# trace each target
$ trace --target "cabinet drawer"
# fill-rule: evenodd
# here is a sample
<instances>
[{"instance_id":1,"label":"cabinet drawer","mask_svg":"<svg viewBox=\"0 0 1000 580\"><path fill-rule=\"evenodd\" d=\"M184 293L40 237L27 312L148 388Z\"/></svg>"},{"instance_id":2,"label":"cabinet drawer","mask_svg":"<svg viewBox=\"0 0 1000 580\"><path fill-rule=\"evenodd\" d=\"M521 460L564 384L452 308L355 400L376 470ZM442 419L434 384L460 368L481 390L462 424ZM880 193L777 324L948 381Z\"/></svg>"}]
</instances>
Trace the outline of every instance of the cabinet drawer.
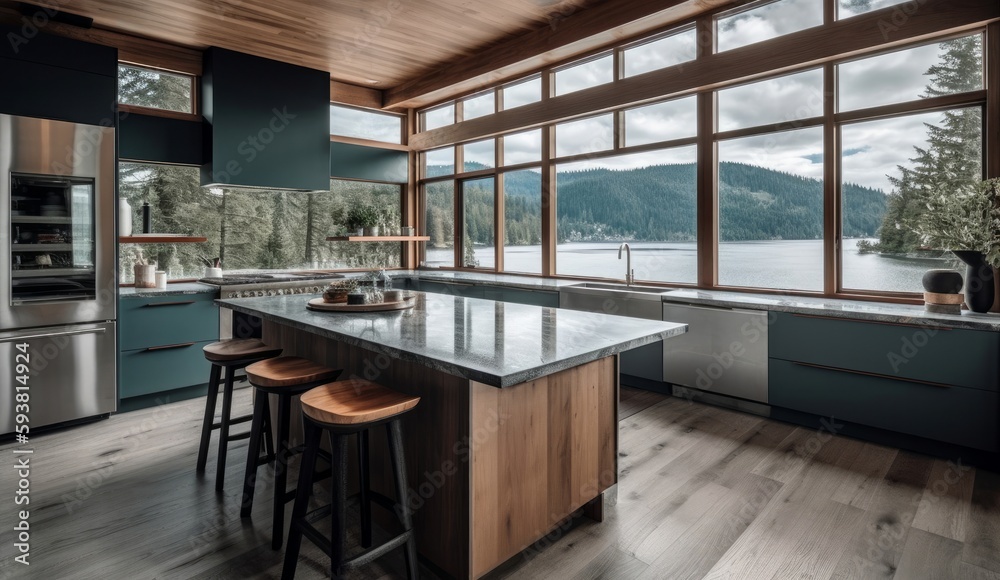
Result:
<instances>
[{"instance_id":1,"label":"cabinet drawer","mask_svg":"<svg viewBox=\"0 0 1000 580\"><path fill-rule=\"evenodd\" d=\"M998 393L982 390L952 387L943 387L811 366L772 358L769 365L769 401L771 405L946 442L991 451L998 450L998 407L1000 400Z\"/></svg>"},{"instance_id":2,"label":"cabinet drawer","mask_svg":"<svg viewBox=\"0 0 1000 580\"><path fill-rule=\"evenodd\" d=\"M779 312L769 328L769 349L771 357L892 376L971 388L998 391L1000 333L942 328L918 325L903 325L810 317Z\"/></svg>"},{"instance_id":3,"label":"cabinet drawer","mask_svg":"<svg viewBox=\"0 0 1000 580\"><path fill-rule=\"evenodd\" d=\"M210 363L205 359L202 348L214 341L205 341L183 346L161 349L155 347L151 350L143 349L120 352L120 395L121 399L209 383Z\"/></svg>"},{"instance_id":4,"label":"cabinet drawer","mask_svg":"<svg viewBox=\"0 0 1000 580\"><path fill-rule=\"evenodd\" d=\"M149 347L199 341L218 340L220 327L218 307L214 303L215 294L192 294L143 298L130 298L121 300L119 306L120 350L132 350Z\"/></svg>"}]
</instances>

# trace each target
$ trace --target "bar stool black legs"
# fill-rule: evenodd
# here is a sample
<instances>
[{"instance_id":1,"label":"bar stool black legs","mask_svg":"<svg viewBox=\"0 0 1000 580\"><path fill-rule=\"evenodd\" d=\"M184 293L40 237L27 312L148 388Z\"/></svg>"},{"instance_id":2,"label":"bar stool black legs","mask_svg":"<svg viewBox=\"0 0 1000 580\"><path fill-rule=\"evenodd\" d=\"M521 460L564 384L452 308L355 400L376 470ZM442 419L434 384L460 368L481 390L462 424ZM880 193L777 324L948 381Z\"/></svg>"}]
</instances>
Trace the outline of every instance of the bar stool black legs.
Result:
<instances>
[{"instance_id":1,"label":"bar stool black legs","mask_svg":"<svg viewBox=\"0 0 1000 580\"><path fill-rule=\"evenodd\" d=\"M387 431L395 491L398 503L371 491L368 477L369 461L367 428L373 424L363 424L352 426L320 424L305 416L306 442L286 549L282 575L283 580L290 580L294 577L303 535L330 555L332 578L342 578L347 570L365 565L397 548L404 548L408 579L413 580L419 577L415 538L413 534L411 516L408 509L406 470L400 422L398 418L383 423ZM363 474L361 492L362 546L368 549L354 558L346 559L347 448L349 436L358 435L359 465ZM331 505L307 514L322 433L326 429L331 439L332 479ZM370 501L374 501L396 513L403 531L382 545L371 548ZM332 519L332 536L328 540L310 523L329 513Z\"/></svg>"},{"instance_id":2,"label":"bar stool black legs","mask_svg":"<svg viewBox=\"0 0 1000 580\"><path fill-rule=\"evenodd\" d=\"M278 398L277 421L277 454L274 463L274 474L272 520L272 549L279 550L283 541L286 503L295 497L295 492L287 490L288 462L291 457L301 452L301 447L291 448L289 442L292 398L326 382L335 380L342 371L330 368L299 357L278 357L256 363L246 368L247 375L256 392L257 409L263 409L261 414L255 413L251 430L251 440L247 456L241 517L251 517L259 463L255 459L256 442L264 431L270 432L268 396L273 395Z\"/></svg>"},{"instance_id":3,"label":"bar stool black legs","mask_svg":"<svg viewBox=\"0 0 1000 580\"><path fill-rule=\"evenodd\" d=\"M250 432L233 435L230 431L231 426L253 420L253 415L231 417L234 385L236 371L256 361L256 359L231 362L213 362L211 372L202 427L196 470L200 474L205 472L212 431L219 429L219 443L215 484L216 491L220 492L224 490L225 472L229 443L251 437ZM267 427L262 430L267 435L253 443L250 449L255 450L255 462L274 461L274 447L269 427L270 423L270 416L264 416L263 421ZM215 422L214 416L218 402L219 386L222 381L222 408L219 421ZM257 456L264 446L265 457L261 459ZM225 373L225 378L220 377Z\"/></svg>"},{"instance_id":4,"label":"bar stool black legs","mask_svg":"<svg viewBox=\"0 0 1000 580\"><path fill-rule=\"evenodd\" d=\"M199 474L204 472L206 468L208 451L216 406L218 394L218 390L222 368L218 365L212 364L211 366L205 411L203 422L196 470Z\"/></svg>"},{"instance_id":5,"label":"bar stool black legs","mask_svg":"<svg viewBox=\"0 0 1000 580\"><path fill-rule=\"evenodd\" d=\"M212 343L202 348L206 359L211 363L211 367L196 468L197 473L201 474L205 471L212 430L220 430L215 488L220 493L224 488L225 468L229 443L250 437L250 432L232 435L229 428L233 425L250 421L253 417L249 415L235 418L231 417L235 373L251 364L277 356L281 353L281 349L268 346L256 339L228 339ZM214 419L217 403L220 381L223 385L223 401L220 419L216 424ZM267 460L273 460L274 450L270 434L264 440ZM259 439L252 449L256 457L260 452L261 445Z\"/></svg>"}]
</instances>

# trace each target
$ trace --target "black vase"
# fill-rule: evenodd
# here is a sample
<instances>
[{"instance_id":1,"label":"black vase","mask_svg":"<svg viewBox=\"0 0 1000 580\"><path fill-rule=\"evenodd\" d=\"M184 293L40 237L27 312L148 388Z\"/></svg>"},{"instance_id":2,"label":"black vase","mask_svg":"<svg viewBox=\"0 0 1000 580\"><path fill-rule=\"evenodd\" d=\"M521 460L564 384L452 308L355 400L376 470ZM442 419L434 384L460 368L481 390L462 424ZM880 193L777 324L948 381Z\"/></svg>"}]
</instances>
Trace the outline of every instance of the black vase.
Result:
<instances>
[{"instance_id":1,"label":"black vase","mask_svg":"<svg viewBox=\"0 0 1000 580\"><path fill-rule=\"evenodd\" d=\"M951 252L967 265L967 272L965 278L965 301L968 308L974 312L981 313L989 312L993 305L995 296L994 289L994 268L986 262L985 257L980 251L954 250Z\"/></svg>"}]
</instances>

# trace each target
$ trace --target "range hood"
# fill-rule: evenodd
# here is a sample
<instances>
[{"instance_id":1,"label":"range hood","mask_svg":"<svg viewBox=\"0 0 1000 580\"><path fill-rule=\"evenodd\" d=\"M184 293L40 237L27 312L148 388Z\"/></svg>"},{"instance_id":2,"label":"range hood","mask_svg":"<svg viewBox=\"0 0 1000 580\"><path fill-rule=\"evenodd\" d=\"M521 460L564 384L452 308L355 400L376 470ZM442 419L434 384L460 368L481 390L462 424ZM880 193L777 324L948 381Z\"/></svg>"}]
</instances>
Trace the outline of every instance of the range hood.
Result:
<instances>
[{"instance_id":1,"label":"range hood","mask_svg":"<svg viewBox=\"0 0 1000 580\"><path fill-rule=\"evenodd\" d=\"M330 168L330 82L329 73L219 48L213 47L205 51L201 91L205 131L205 162L201 168L201 185L206 187L272 189L308 192L329 190Z\"/></svg>"}]
</instances>

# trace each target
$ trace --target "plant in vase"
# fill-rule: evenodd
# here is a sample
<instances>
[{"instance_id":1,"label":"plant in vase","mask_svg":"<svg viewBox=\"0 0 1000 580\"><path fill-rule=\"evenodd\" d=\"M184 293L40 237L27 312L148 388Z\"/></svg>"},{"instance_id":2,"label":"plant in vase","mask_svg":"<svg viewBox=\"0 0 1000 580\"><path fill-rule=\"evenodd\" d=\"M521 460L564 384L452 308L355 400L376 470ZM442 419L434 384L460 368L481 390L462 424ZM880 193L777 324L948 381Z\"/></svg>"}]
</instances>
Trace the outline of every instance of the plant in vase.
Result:
<instances>
[{"instance_id":1,"label":"plant in vase","mask_svg":"<svg viewBox=\"0 0 1000 580\"><path fill-rule=\"evenodd\" d=\"M379 228L380 214L377 208L371 205L365 204L357 207L359 222L364 231L364 236L379 236Z\"/></svg>"},{"instance_id":2,"label":"plant in vase","mask_svg":"<svg viewBox=\"0 0 1000 580\"><path fill-rule=\"evenodd\" d=\"M1000 266L1000 179L990 179L975 184L960 191L934 191L928 195L925 203L926 211L905 223L928 247L949 250L967 266L965 289L966 305L974 312L988 312L994 303L994 281L995 269Z\"/></svg>"},{"instance_id":3,"label":"plant in vase","mask_svg":"<svg viewBox=\"0 0 1000 580\"><path fill-rule=\"evenodd\" d=\"M364 217L363 206L358 205L358 206L351 207L346 216L346 227L351 234L360 236L365 234L363 232L364 224Z\"/></svg>"}]
</instances>

